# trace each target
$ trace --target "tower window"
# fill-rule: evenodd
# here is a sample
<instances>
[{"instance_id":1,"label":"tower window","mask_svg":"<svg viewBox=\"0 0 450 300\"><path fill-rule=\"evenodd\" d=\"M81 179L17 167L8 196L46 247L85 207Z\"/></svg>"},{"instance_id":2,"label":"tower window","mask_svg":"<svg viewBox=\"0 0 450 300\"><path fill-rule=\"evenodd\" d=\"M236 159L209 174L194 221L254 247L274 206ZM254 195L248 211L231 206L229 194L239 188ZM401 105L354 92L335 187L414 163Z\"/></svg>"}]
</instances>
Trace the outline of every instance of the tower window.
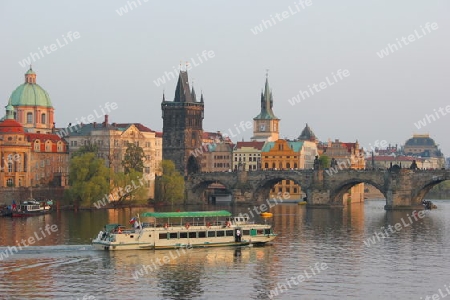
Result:
<instances>
[{"instance_id":1,"label":"tower window","mask_svg":"<svg viewBox=\"0 0 450 300\"><path fill-rule=\"evenodd\" d=\"M27 122L28 124L32 124L33 122L33 114L30 112L28 112L27 115Z\"/></svg>"},{"instance_id":2,"label":"tower window","mask_svg":"<svg viewBox=\"0 0 450 300\"><path fill-rule=\"evenodd\" d=\"M41 115L41 122L42 124L46 124L46 114L44 113L42 114Z\"/></svg>"}]
</instances>

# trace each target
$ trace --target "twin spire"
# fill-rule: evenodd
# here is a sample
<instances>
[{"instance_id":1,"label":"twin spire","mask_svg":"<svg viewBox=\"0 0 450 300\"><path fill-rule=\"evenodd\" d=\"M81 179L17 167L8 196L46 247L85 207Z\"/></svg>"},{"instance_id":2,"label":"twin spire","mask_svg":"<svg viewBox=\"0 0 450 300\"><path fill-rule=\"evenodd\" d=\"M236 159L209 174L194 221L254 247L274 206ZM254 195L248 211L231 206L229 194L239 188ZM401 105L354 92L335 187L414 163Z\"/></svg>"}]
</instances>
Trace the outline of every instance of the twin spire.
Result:
<instances>
[{"instance_id":1,"label":"twin spire","mask_svg":"<svg viewBox=\"0 0 450 300\"><path fill-rule=\"evenodd\" d=\"M180 70L179 76L175 92L174 101L172 102L191 103L198 103L195 90L193 86L190 89L187 71L182 71ZM203 97L203 93L201 93L200 103L203 103L204 101ZM165 102L165 95L163 91L163 100L161 101Z\"/></svg>"}]
</instances>

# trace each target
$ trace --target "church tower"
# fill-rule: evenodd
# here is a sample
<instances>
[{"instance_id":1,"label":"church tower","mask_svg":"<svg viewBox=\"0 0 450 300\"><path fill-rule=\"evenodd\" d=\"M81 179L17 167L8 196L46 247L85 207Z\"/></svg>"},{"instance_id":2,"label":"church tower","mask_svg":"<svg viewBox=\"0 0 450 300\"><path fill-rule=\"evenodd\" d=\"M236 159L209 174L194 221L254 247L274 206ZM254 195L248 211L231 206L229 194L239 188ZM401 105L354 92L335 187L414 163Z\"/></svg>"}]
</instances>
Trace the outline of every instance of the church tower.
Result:
<instances>
[{"instance_id":1,"label":"church tower","mask_svg":"<svg viewBox=\"0 0 450 300\"><path fill-rule=\"evenodd\" d=\"M202 124L204 116L204 110L203 93L199 102L197 101L194 88L190 89L187 71L180 71L175 93L174 101L166 101L164 96L161 104L163 123L163 160L172 160L175 164L177 170L183 175L199 172L201 168L201 157L197 155L200 153L198 149L202 149L202 141L203 129Z\"/></svg>"},{"instance_id":2,"label":"church tower","mask_svg":"<svg viewBox=\"0 0 450 300\"><path fill-rule=\"evenodd\" d=\"M275 141L279 139L279 123L280 119L275 116L272 109L273 105L273 99L272 92L269 87L268 78L268 74L266 74L266 79L264 92L261 92L261 110L259 115L254 118L253 135L252 140L257 141Z\"/></svg>"}]
</instances>

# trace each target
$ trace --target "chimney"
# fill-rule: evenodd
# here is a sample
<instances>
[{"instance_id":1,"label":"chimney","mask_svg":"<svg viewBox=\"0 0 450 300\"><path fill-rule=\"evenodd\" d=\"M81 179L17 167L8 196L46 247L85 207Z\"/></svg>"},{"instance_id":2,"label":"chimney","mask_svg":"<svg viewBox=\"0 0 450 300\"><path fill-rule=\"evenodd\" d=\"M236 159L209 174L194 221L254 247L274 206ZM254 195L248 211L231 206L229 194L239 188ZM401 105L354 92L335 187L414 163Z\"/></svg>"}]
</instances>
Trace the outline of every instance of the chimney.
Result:
<instances>
[{"instance_id":1,"label":"chimney","mask_svg":"<svg viewBox=\"0 0 450 300\"><path fill-rule=\"evenodd\" d=\"M109 115L105 114L104 126L106 127L108 124L108 116Z\"/></svg>"}]
</instances>

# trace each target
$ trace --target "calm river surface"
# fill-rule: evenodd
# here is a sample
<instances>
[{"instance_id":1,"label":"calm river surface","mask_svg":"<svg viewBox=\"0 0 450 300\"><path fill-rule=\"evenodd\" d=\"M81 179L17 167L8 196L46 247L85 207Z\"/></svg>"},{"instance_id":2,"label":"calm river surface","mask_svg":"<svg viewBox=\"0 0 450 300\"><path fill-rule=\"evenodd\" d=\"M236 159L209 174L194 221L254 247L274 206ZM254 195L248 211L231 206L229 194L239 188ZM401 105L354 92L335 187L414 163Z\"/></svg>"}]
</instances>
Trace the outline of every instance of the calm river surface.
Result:
<instances>
[{"instance_id":1,"label":"calm river surface","mask_svg":"<svg viewBox=\"0 0 450 300\"><path fill-rule=\"evenodd\" d=\"M77 213L70 211L55 212L50 215L22 219L0 218L0 250L3 256L0 262L0 299L208 299L270 299L269 293L275 299L424 299L428 295L438 294L439 299L445 298L450 285L450 201L434 201L439 208L427 213L423 219L408 219L407 211L387 212L383 209L384 201L369 201L341 209L307 209L303 206L291 204L281 204L272 208L275 232L279 234L273 245L261 247L194 249L179 253L167 251L130 251L108 252L91 250L90 241L106 223L127 223L134 214L151 209L134 209L83 211ZM400 222L399 230L386 238L374 239L374 243L367 246L369 239L384 226L393 225ZM8 247L35 236L35 243L7 257ZM150 265L165 256L171 257L170 261L154 271L143 272L142 265ZM224 209L222 207L189 207L190 210ZM247 211L247 207L227 208L235 213ZM39 230L47 224L58 226L48 232ZM315 276L311 270L317 262L319 271L315 270ZM287 280L295 276L295 283ZM279 295L273 296L275 287ZM299 277L305 281L299 283Z\"/></svg>"}]
</instances>

